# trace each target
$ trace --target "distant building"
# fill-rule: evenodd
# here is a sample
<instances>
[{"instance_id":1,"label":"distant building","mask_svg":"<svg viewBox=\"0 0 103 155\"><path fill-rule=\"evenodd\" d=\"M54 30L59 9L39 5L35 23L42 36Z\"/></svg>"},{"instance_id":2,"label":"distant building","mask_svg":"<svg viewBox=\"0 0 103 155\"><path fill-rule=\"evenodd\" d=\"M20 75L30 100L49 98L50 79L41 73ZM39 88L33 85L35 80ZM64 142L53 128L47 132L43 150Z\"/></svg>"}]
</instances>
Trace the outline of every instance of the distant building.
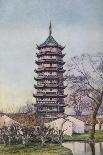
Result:
<instances>
[{"instance_id":1,"label":"distant building","mask_svg":"<svg viewBox=\"0 0 103 155\"><path fill-rule=\"evenodd\" d=\"M63 65L66 63L63 61L63 57L66 55L62 53L62 51L64 48L64 47L58 44L55 40L51 34L52 34L52 30L51 23L50 24L49 31L49 35L45 42L40 45L37 45L37 49L40 51L37 54L38 61L37 59L36 63L38 66L38 68L34 70L38 74L36 75L38 76L33 78L37 81L37 85L34 85L35 89L37 90L36 94L33 94L33 95L36 99L36 103L37 113L47 115L45 116L50 115L54 116L59 115L64 113L64 99L66 96L64 93L65 86L64 85L64 80L63 73L66 71L63 69Z\"/></svg>"},{"instance_id":2,"label":"distant building","mask_svg":"<svg viewBox=\"0 0 103 155\"><path fill-rule=\"evenodd\" d=\"M20 123L19 123L6 115L4 115L0 117L0 128L7 127L8 127L14 124L16 125L20 125Z\"/></svg>"},{"instance_id":3,"label":"distant building","mask_svg":"<svg viewBox=\"0 0 103 155\"><path fill-rule=\"evenodd\" d=\"M85 131L85 122L84 121L71 116L68 116L67 118L71 123L72 121L72 133L84 133Z\"/></svg>"},{"instance_id":4,"label":"distant building","mask_svg":"<svg viewBox=\"0 0 103 155\"><path fill-rule=\"evenodd\" d=\"M71 136L72 134L72 130L73 130L72 126L72 122L70 122L67 118L66 120L62 118L59 118L55 120L48 123L45 123L45 126L51 126L49 127L53 128L58 131L61 130L62 130L64 134L69 135Z\"/></svg>"},{"instance_id":5,"label":"distant building","mask_svg":"<svg viewBox=\"0 0 103 155\"><path fill-rule=\"evenodd\" d=\"M80 120L74 117L70 116L69 116L65 118L59 118L53 121L46 123L44 124L50 126L55 129L64 131L64 134L69 135L71 136L72 134L77 133L84 133L85 131L85 122L82 120Z\"/></svg>"}]
</instances>

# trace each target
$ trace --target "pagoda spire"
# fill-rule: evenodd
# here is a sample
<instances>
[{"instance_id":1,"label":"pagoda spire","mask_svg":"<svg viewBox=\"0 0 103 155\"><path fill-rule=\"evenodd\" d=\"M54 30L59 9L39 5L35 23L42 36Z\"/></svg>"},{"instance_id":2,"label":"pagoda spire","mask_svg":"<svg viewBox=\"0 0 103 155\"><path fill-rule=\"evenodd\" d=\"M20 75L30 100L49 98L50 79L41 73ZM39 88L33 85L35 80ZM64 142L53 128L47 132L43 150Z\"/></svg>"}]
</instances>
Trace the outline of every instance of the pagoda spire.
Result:
<instances>
[{"instance_id":1,"label":"pagoda spire","mask_svg":"<svg viewBox=\"0 0 103 155\"><path fill-rule=\"evenodd\" d=\"M49 35L50 37L52 33L52 29L51 22L50 20L49 31Z\"/></svg>"}]
</instances>

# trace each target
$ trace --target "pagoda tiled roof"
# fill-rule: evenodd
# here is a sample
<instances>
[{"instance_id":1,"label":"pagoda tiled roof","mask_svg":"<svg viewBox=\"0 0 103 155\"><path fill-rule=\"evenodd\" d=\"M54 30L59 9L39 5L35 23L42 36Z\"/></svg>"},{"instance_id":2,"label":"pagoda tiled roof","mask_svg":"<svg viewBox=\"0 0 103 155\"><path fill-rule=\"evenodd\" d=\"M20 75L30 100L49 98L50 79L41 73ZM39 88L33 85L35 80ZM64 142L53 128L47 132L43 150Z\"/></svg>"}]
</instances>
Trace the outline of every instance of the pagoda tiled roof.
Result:
<instances>
[{"instance_id":1,"label":"pagoda tiled roof","mask_svg":"<svg viewBox=\"0 0 103 155\"><path fill-rule=\"evenodd\" d=\"M65 47L63 47L57 43L57 41L50 35L49 35L45 42L38 46L38 48L49 47L58 47L62 49Z\"/></svg>"}]
</instances>

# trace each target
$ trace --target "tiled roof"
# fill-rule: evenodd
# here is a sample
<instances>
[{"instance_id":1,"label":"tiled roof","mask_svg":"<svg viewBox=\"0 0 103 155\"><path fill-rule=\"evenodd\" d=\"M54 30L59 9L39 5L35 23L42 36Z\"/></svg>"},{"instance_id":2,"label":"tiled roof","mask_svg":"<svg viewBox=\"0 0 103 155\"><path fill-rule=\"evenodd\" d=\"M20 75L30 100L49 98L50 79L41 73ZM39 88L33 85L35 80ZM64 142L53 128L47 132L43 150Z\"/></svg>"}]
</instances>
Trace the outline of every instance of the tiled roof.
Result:
<instances>
[{"instance_id":1,"label":"tiled roof","mask_svg":"<svg viewBox=\"0 0 103 155\"><path fill-rule=\"evenodd\" d=\"M28 113L10 113L12 114L7 114L7 116L11 118L21 124L21 125L30 127L37 126L39 125L39 121L37 119L34 114Z\"/></svg>"},{"instance_id":2,"label":"tiled roof","mask_svg":"<svg viewBox=\"0 0 103 155\"><path fill-rule=\"evenodd\" d=\"M50 35L49 36L46 40L45 42L38 46L38 48L47 47L54 47L52 46L56 47L65 48L63 47L57 43L55 39Z\"/></svg>"},{"instance_id":3,"label":"tiled roof","mask_svg":"<svg viewBox=\"0 0 103 155\"><path fill-rule=\"evenodd\" d=\"M52 120L50 119L43 119L43 118L38 116L38 115L31 113L9 113L11 114L6 114L6 116L7 116L15 121L16 121L23 126L32 127L36 126L40 126L40 124L44 121L45 122L49 122Z\"/></svg>"}]
</instances>

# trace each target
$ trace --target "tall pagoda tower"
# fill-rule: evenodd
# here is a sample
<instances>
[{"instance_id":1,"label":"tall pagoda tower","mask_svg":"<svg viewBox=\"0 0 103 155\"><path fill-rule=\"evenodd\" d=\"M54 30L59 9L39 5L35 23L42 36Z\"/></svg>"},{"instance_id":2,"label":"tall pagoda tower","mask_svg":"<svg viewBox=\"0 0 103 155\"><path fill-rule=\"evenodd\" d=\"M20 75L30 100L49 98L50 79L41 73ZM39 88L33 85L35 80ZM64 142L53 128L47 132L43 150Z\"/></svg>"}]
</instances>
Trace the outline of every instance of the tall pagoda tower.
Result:
<instances>
[{"instance_id":1,"label":"tall pagoda tower","mask_svg":"<svg viewBox=\"0 0 103 155\"><path fill-rule=\"evenodd\" d=\"M35 92L37 93L32 96L36 98L36 103L37 113L43 114L46 115L51 115L55 116L59 114L59 115L64 113L64 99L66 96L64 93L65 86L64 85L64 80L63 73L66 71L63 69L63 65L66 63L63 61L63 57L66 55L62 53L62 51L64 48L64 47L58 44L55 40L52 35L52 29L51 24L50 22L49 31L49 35L45 42L40 45L37 45L37 48L39 51L40 52L36 53L37 57L36 63L38 67L35 71L37 73L37 77L35 77L33 78L37 81L37 85L34 85L34 87L37 91Z\"/></svg>"}]
</instances>

